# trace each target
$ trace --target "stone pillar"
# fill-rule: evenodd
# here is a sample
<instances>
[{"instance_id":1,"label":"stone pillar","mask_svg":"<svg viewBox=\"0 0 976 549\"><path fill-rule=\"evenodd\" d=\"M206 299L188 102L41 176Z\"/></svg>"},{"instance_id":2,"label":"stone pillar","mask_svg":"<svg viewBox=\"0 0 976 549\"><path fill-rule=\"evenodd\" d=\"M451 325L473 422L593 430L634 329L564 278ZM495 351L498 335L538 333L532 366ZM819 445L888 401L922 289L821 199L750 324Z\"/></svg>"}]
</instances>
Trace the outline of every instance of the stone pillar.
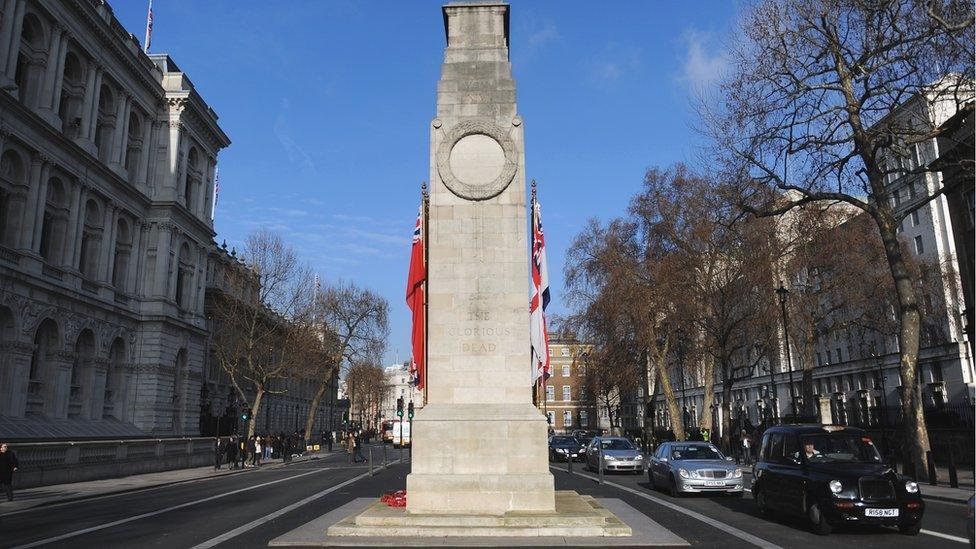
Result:
<instances>
[{"instance_id":1,"label":"stone pillar","mask_svg":"<svg viewBox=\"0 0 976 549\"><path fill-rule=\"evenodd\" d=\"M516 110L515 87L508 55L507 4L480 3L443 6L448 41L438 85L437 117L431 122L430 177L428 336L428 403L413 419L412 471L407 478L408 514L455 514L500 515L511 512L552 512L555 505L553 478L548 469L545 417L532 405L528 306L529 274L522 120Z\"/></svg>"},{"instance_id":2,"label":"stone pillar","mask_svg":"<svg viewBox=\"0 0 976 549\"><path fill-rule=\"evenodd\" d=\"M131 292L138 296L144 296L143 287L147 243L149 236L150 224L140 221L133 222L133 246L130 261L134 261L129 271L129 280L127 286Z\"/></svg>"},{"instance_id":3,"label":"stone pillar","mask_svg":"<svg viewBox=\"0 0 976 549\"><path fill-rule=\"evenodd\" d=\"M154 278L154 287L147 292L154 296L168 297L168 293L170 252L172 244L173 230L172 225L165 223L157 223L157 235L156 260Z\"/></svg>"},{"instance_id":4,"label":"stone pillar","mask_svg":"<svg viewBox=\"0 0 976 549\"><path fill-rule=\"evenodd\" d=\"M95 101L99 91L95 88L96 74L100 69L93 61L87 61L85 92L81 108L78 114L81 120L75 140L81 146L87 150L91 140L89 133L91 125L92 109L92 105Z\"/></svg>"},{"instance_id":5,"label":"stone pillar","mask_svg":"<svg viewBox=\"0 0 976 549\"><path fill-rule=\"evenodd\" d=\"M201 217L209 226L213 227L213 216L212 218L214 199L215 201L214 189L216 170L216 157L210 157L205 172L205 188L202 193L205 198Z\"/></svg>"},{"instance_id":6,"label":"stone pillar","mask_svg":"<svg viewBox=\"0 0 976 549\"><path fill-rule=\"evenodd\" d=\"M63 124L71 121L61 121L59 115L60 102L63 83L64 69L69 41L70 35L65 31L62 38L56 59L56 68L52 94L50 100L52 119L57 127L61 128Z\"/></svg>"},{"instance_id":7,"label":"stone pillar","mask_svg":"<svg viewBox=\"0 0 976 549\"><path fill-rule=\"evenodd\" d=\"M96 359L92 359L90 367L91 374L88 383L88 392L85 400L83 413L84 417L94 420L102 419L105 401L106 379L106 374L108 366L108 360L101 358Z\"/></svg>"},{"instance_id":8,"label":"stone pillar","mask_svg":"<svg viewBox=\"0 0 976 549\"><path fill-rule=\"evenodd\" d=\"M68 351L57 351L50 354L47 358L43 374L44 392L44 414L48 417L58 419L67 418L71 383L71 371L75 353Z\"/></svg>"},{"instance_id":9,"label":"stone pillar","mask_svg":"<svg viewBox=\"0 0 976 549\"><path fill-rule=\"evenodd\" d=\"M115 245L116 229L118 212L113 202L109 201L106 204L102 235L102 246L98 276L99 280L106 284L110 284L114 261L113 260Z\"/></svg>"},{"instance_id":10,"label":"stone pillar","mask_svg":"<svg viewBox=\"0 0 976 549\"><path fill-rule=\"evenodd\" d=\"M120 174L124 167L123 165L127 143L127 137L129 121L129 107L131 99L131 95L123 92L119 99L116 116L116 121L115 125L116 131L113 137L112 151L110 165Z\"/></svg>"},{"instance_id":11,"label":"stone pillar","mask_svg":"<svg viewBox=\"0 0 976 549\"><path fill-rule=\"evenodd\" d=\"M57 71L59 67L62 44L66 30L60 23L55 23L52 27L50 35L50 40L47 55L46 64L37 104L38 109L43 112L45 117L50 121L51 115L51 109L55 83L58 78Z\"/></svg>"},{"instance_id":12,"label":"stone pillar","mask_svg":"<svg viewBox=\"0 0 976 549\"><path fill-rule=\"evenodd\" d=\"M16 4L11 22L11 29L9 37L9 46L6 57L4 69L4 75L8 82L13 82L15 77L17 57L19 53L23 19L26 6L26 0L15 0L14 3ZM4 13L4 29L7 25L6 10ZM7 3L8 7L12 3L8 1Z\"/></svg>"},{"instance_id":13,"label":"stone pillar","mask_svg":"<svg viewBox=\"0 0 976 549\"><path fill-rule=\"evenodd\" d=\"M99 65L95 65L94 81L92 87L91 101L87 109L88 113L83 123L85 130L85 136L86 142L84 146L90 153L95 154L97 150L95 142L95 136L98 119L99 104L103 75L103 68Z\"/></svg>"},{"instance_id":14,"label":"stone pillar","mask_svg":"<svg viewBox=\"0 0 976 549\"><path fill-rule=\"evenodd\" d=\"M151 160L153 129L156 125L151 117L147 117L144 124L142 148L139 164L139 172L137 184L141 186L144 191L148 193L150 164Z\"/></svg>"},{"instance_id":15,"label":"stone pillar","mask_svg":"<svg viewBox=\"0 0 976 549\"><path fill-rule=\"evenodd\" d=\"M5 0L4 3L2 20L0 20L0 51L0 74L6 75L6 71L10 50L17 47L13 42L13 32L16 9L17 11L18 0Z\"/></svg>"},{"instance_id":16,"label":"stone pillar","mask_svg":"<svg viewBox=\"0 0 976 549\"><path fill-rule=\"evenodd\" d=\"M73 182L71 186L70 211L62 255L62 264L72 269L78 269L77 255L80 245L81 231L80 227L83 222L83 217L82 208L85 206L82 198L82 190L83 184L80 182Z\"/></svg>"},{"instance_id":17,"label":"stone pillar","mask_svg":"<svg viewBox=\"0 0 976 549\"><path fill-rule=\"evenodd\" d=\"M821 395L817 397L817 400L820 418L820 423L827 424L833 423L833 419L831 411L830 401L830 397Z\"/></svg>"},{"instance_id":18,"label":"stone pillar","mask_svg":"<svg viewBox=\"0 0 976 549\"><path fill-rule=\"evenodd\" d=\"M47 158L36 154L32 159L32 182L32 188L35 184L38 189L38 193L32 225L32 236L30 249L38 253L40 252L41 235L46 204L47 192L50 167ZM36 170L37 176L37 180L33 176Z\"/></svg>"},{"instance_id":19,"label":"stone pillar","mask_svg":"<svg viewBox=\"0 0 976 549\"><path fill-rule=\"evenodd\" d=\"M33 348L32 344L14 341L0 344L0 385L4 390L0 397L0 415L21 418L25 415L28 386L29 369Z\"/></svg>"}]
</instances>

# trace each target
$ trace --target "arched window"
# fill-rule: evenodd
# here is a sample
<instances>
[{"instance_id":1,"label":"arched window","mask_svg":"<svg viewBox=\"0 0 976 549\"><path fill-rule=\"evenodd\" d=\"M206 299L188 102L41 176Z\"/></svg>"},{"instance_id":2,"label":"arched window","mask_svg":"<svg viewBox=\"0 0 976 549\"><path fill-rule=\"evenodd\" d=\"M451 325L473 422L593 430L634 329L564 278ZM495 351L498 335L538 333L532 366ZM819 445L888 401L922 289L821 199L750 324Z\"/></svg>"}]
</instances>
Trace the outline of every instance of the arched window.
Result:
<instances>
[{"instance_id":1,"label":"arched window","mask_svg":"<svg viewBox=\"0 0 976 549\"><path fill-rule=\"evenodd\" d=\"M85 329L80 334L75 344L74 355L71 372L68 405L68 417L88 417L88 412L84 403L90 399L90 393L92 362L95 352L95 343L94 336L91 330Z\"/></svg>"},{"instance_id":2,"label":"arched window","mask_svg":"<svg viewBox=\"0 0 976 549\"><path fill-rule=\"evenodd\" d=\"M88 200L85 205L84 214L84 222L78 268L82 275L93 280L97 275L99 249L103 231L99 207L95 200Z\"/></svg>"},{"instance_id":3,"label":"arched window","mask_svg":"<svg viewBox=\"0 0 976 549\"><path fill-rule=\"evenodd\" d=\"M34 337L34 346L28 376L27 415L42 415L46 398L53 392L53 387L45 386L52 354L58 350L59 343L59 330L55 321L48 318L39 325Z\"/></svg>"},{"instance_id":4,"label":"arched window","mask_svg":"<svg viewBox=\"0 0 976 549\"><path fill-rule=\"evenodd\" d=\"M116 98L109 85L103 84L100 89L94 143L96 147L98 157L103 163L108 163L111 157L111 145L116 125L116 115L115 111L116 103Z\"/></svg>"},{"instance_id":5,"label":"arched window","mask_svg":"<svg viewBox=\"0 0 976 549\"><path fill-rule=\"evenodd\" d=\"M125 154L124 165L130 182L135 182L139 174L139 161L143 147L142 138L142 129L140 117L133 108L129 116L129 121L127 139L127 148Z\"/></svg>"},{"instance_id":6,"label":"arched window","mask_svg":"<svg viewBox=\"0 0 976 549\"><path fill-rule=\"evenodd\" d=\"M12 150L6 150L0 158L0 244L12 247L16 246L16 241L20 220L19 209L16 204L19 197L21 207L25 198L23 189L26 187L25 172L20 155Z\"/></svg>"},{"instance_id":7,"label":"arched window","mask_svg":"<svg viewBox=\"0 0 976 549\"><path fill-rule=\"evenodd\" d=\"M18 97L21 102L30 107L37 107L43 76L44 68L47 62L47 46L48 42L46 28L39 17L33 13L27 13L23 19L21 37L15 70L15 80L18 90Z\"/></svg>"},{"instance_id":8,"label":"arched window","mask_svg":"<svg viewBox=\"0 0 976 549\"><path fill-rule=\"evenodd\" d=\"M47 197L43 220L39 253L48 263L61 264L63 257L65 232L69 215L67 195L64 183L58 177L53 177L48 181Z\"/></svg>"},{"instance_id":9,"label":"arched window","mask_svg":"<svg viewBox=\"0 0 976 549\"><path fill-rule=\"evenodd\" d=\"M178 306L185 309L190 309L191 288L193 268L189 245L185 242L181 245L178 257L178 268L176 284L176 292L175 299Z\"/></svg>"},{"instance_id":10,"label":"arched window","mask_svg":"<svg viewBox=\"0 0 976 549\"><path fill-rule=\"evenodd\" d=\"M128 290L126 286L129 260L131 251L131 235L128 222L123 218L119 218L116 229L116 241L113 260L112 285L118 289L124 291Z\"/></svg>"},{"instance_id":11,"label":"arched window","mask_svg":"<svg viewBox=\"0 0 976 549\"><path fill-rule=\"evenodd\" d=\"M114 340L110 349L108 366L106 372L104 398L102 416L104 418L114 417L118 419L123 419L123 409L125 382L122 374L125 361L125 345L123 340L120 336Z\"/></svg>"},{"instance_id":12,"label":"arched window","mask_svg":"<svg viewBox=\"0 0 976 549\"><path fill-rule=\"evenodd\" d=\"M74 51L68 51L65 58L62 83L58 108L58 114L62 124L62 131L67 137L72 138L76 137L80 130L85 91L86 66L79 56Z\"/></svg>"}]
</instances>

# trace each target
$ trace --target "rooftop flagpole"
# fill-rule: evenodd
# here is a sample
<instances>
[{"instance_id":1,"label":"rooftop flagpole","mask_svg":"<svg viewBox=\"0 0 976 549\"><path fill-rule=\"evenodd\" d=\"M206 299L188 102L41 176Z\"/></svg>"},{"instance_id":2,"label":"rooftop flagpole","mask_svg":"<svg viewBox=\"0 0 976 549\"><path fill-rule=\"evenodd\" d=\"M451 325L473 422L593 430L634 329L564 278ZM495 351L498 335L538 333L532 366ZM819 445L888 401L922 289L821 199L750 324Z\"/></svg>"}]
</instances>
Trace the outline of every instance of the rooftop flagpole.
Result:
<instances>
[{"instance_id":1,"label":"rooftop flagpole","mask_svg":"<svg viewBox=\"0 0 976 549\"><path fill-rule=\"evenodd\" d=\"M149 0L146 29L145 39L144 44L144 52L148 54L150 49L153 25L153 19L152 0Z\"/></svg>"}]
</instances>

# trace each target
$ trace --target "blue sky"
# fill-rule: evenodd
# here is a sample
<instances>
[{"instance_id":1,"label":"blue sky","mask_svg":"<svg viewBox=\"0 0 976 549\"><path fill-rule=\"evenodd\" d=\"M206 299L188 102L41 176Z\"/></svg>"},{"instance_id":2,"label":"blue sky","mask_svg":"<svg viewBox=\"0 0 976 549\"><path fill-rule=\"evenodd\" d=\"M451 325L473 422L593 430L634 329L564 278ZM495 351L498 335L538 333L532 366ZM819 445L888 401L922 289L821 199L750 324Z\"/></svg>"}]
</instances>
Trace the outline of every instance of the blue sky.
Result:
<instances>
[{"instance_id":1,"label":"blue sky","mask_svg":"<svg viewBox=\"0 0 976 549\"><path fill-rule=\"evenodd\" d=\"M417 209L420 182L428 177L428 125L435 113L435 92L445 41L439 1L362 1L155 0L152 53L169 53L219 115L219 122L234 143L219 155L221 190L215 220L218 240L238 247L249 232L263 226L279 231L328 282L344 278L375 289L391 302L391 337L385 361L404 360L409 351L409 312L403 300L411 233ZM527 180L538 179L554 298L549 311L564 312L562 273L565 250L590 216L606 220L623 213L648 167L695 160L702 138L696 133L692 97L710 86L725 63L723 44L738 9L733 2L587 2L544 0L511 1L511 52L520 112L525 121ZM140 39L145 35L146 0L109 0L120 22Z\"/></svg>"}]
</instances>

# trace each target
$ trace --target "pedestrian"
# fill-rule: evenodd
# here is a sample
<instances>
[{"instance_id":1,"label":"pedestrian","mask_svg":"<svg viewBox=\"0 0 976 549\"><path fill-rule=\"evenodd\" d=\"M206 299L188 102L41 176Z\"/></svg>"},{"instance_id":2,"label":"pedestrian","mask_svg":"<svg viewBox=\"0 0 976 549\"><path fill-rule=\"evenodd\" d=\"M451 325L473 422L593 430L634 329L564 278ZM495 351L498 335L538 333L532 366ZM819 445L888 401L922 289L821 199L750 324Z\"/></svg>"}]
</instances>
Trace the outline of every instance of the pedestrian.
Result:
<instances>
[{"instance_id":1,"label":"pedestrian","mask_svg":"<svg viewBox=\"0 0 976 549\"><path fill-rule=\"evenodd\" d=\"M216 437L214 444L214 462L215 472L221 468L222 459L222 455L224 451L220 437Z\"/></svg>"},{"instance_id":2,"label":"pedestrian","mask_svg":"<svg viewBox=\"0 0 976 549\"><path fill-rule=\"evenodd\" d=\"M239 450L240 468L242 469L246 468L247 461L248 455L248 440L245 438L241 438L239 442Z\"/></svg>"},{"instance_id":3,"label":"pedestrian","mask_svg":"<svg viewBox=\"0 0 976 549\"><path fill-rule=\"evenodd\" d=\"M12 487L13 473L19 469L19 463L15 453L10 449L6 443L0 443L0 488L4 488L8 501L13 501L13 491Z\"/></svg>"},{"instance_id":4,"label":"pedestrian","mask_svg":"<svg viewBox=\"0 0 976 549\"><path fill-rule=\"evenodd\" d=\"M742 452L743 456L744 464L748 465L751 460L751 439L744 429L741 433Z\"/></svg>"},{"instance_id":5,"label":"pedestrian","mask_svg":"<svg viewBox=\"0 0 976 549\"><path fill-rule=\"evenodd\" d=\"M347 461L352 464L354 457L355 445L355 441L353 433L351 431L347 433L346 441L347 457Z\"/></svg>"},{"instance_id":6,"label":"pedestrian","mask_svg":"<svg viewBox=\"0 0 976 549\"><path fill-rule=\"evenodd\" d=\"M237 459L239 447L236 437L231 437L226 444L226 455L228 467L232 469L238 469L238 461Z\"/></svg>"},{"instance_id":7,"label":"pedestrian","mask_svg":"<svg viewBox=\"0 0 976 549\"><path fill-rule=\"evenodd\" d=\"M362 448L364 440L364 436L362 432L359 432L355 438L354 436L355 455L354 462L366 462L367 458L363 455Z\"/></svg>"},{"instance_id":8,"label":"pedestrian","mask_svg":"<svg viewBox=\"0 0 976 549\"><path fill-rule=\"evenodd\" d=\"M326 441L329 453L333 452L333 445L334 435L332 432L328 432L326 436Z\"/></svg>"},{"instance_id":9,"label":"pedestrian","mask_svg":"<svg viewBox=\"0 0 976 549\"><path fill-rule=\"evenodd\" d=\"M256 467L261 465L261 461L263 448L262 447L262 441L261 437L256 436L254 440L254 452L252 460L252 465Z\"/></svg>"}]
</instances>

